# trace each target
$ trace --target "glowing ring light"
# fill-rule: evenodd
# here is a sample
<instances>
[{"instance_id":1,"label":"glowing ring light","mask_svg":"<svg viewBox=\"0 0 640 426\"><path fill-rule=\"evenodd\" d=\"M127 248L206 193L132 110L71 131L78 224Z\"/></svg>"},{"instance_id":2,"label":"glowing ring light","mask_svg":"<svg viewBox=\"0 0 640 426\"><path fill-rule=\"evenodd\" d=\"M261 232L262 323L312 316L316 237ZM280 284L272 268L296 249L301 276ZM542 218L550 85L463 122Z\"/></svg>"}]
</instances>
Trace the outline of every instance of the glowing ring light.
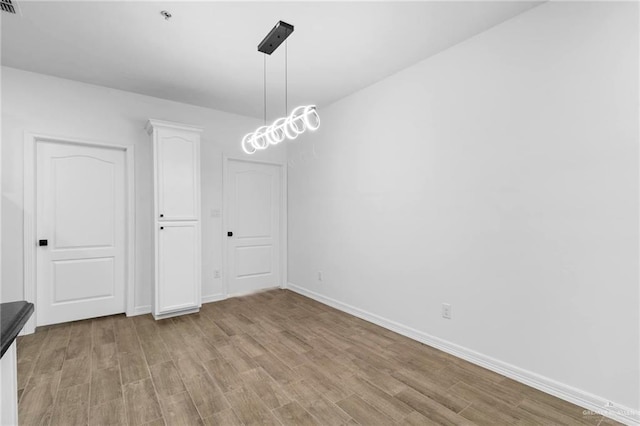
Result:
<instances>
[{"instance_id":1,"label":"glowing ring light","mask_svg":"<svg viewBox=\"0 0 640 426\"><path fill-rule=\"evenodd\" d=\"M287 120L284 125L284 132L287 138L293 140L297 138L297 137L300 133L295 125L294 126L293 120Z\"/></svg>"},{"instance_id":2,"label":"glowing ring light","mask_svg":"<svg viewBox=\"0 0 640 426\"><path fill-rule=\"evenodd\" d=\"M241 145L244 152L250 155L256 152L256 150L253 144L252 137L253 139L253 133L248 133L250 134L245 135L242 141Z\"/></svg>"},{"instance_id":3,"label":"glowing ring light","mask_svg":"<svg viewBox=\"0 0 640 426\"><path fill-rule=\"evenodd\" d=\"M278 143L274 137L273 131L272 133L270 130L271 129L267 129L264 134L264 137L266 141L266 145L267 147L270 145L275 145Z\"/></svg>"},{"instance_id":4,"label":"glowing ring light","mask_svg":"<svg viewBox=\"0 0 640 426\"><path fill-rule=\"evenodd\" d=\"M318 114L314 106L307 106L304 113L303 117L307 129L313 131L318 129L320 124L320 119ZM312 116L315 121L315 124L312 123L311 118Z\"/></svg>"},{"instance_id":5,"label":"glowing ring light","mask_svg":"<svg viewBox=\"0 0 640 426\"><path fill-rule=\"evenodd\" d=\"M260 126L254 133L252 139L251 137L253 147L257 150L262 150L266 149L269 145L269 141L266 137L266 133L269 126Z\"/></svg>"},{"instance_id":6,"label":"glowing ring light","mask_svg":"<svg viewBox=\"0 0 640 426\"><path fill-rule=\"evenodd\" d=\"M282 127L286 121L288 117L283 117L278 119L273 123L271 132L272 136L273 144L278 144L285 140L286 136Z\"/></svg>"},{"instance_id":7,"label":"glowing ring light","mask_svg":"<svg viewBox=\"0 0 640 426\"><path fill-rule=\"evenodd\" d=\"M306 130L305 126L304 117L307 107L301 106L293 110L289 117L290 117L289 123L294 132L296 132L296 136L302 133ZM302 113L299 112L302 111Z\"/></svg>"},{"instance_id":8,"label":"glowing ring light","mask_svg":"<svg viewBox=\"0 0 640 426\"><path fill-rule=\"evenodd\" d=\"M295 140L299 135L308 130L313 131L319 128L320 124L320 119L314 104L307 106L300 106L294 109L289 116L280 118L276 120L269 126L261 126L252 133L246 134L241 143L243 151L248 154L252 154L259 150L264 150L270 145L276 145L287 139Z\"/></svg>"}]
</instances>

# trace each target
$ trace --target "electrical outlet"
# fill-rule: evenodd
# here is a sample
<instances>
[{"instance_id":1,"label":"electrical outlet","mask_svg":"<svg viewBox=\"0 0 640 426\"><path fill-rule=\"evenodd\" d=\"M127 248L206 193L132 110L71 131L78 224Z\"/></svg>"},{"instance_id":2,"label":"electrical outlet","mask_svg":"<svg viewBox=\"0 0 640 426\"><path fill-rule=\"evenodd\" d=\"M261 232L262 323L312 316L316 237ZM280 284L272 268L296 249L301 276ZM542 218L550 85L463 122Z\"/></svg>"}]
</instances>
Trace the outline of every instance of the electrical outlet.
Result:
<instances>
[{"instance_id":1,"label":"electrical outlet","mask_svg":"<svg viewBox=\"0 0 640 426\"><path fill-rule=\"evenodd\" d=\"M317 277L318 281L321 281L319 282L323 281L323 273L322 271L318 271L318 275Z\"/></svg>"},{"instance_id":2,"label":"electrical outlet","mask_svg":"<svg viewBox=\"0 0 640 426\"><path fill-rule=\"evenodd\" d=\"M447 303L443 303L442 306L442 317L447 319L451 319L452 317L452 309L451 305Z\"/></svg>"},{"instance_id":3,"label":"electrical outlet","mask_svg":"<svg viewBox=\"0 0 640 426\"><path fill-rule=\"evenodd\" d=\"M220 271L218 270L214 270L214 278L216 279L220 278L221 274L220 276Z\"/></svg>"}]
</instances>

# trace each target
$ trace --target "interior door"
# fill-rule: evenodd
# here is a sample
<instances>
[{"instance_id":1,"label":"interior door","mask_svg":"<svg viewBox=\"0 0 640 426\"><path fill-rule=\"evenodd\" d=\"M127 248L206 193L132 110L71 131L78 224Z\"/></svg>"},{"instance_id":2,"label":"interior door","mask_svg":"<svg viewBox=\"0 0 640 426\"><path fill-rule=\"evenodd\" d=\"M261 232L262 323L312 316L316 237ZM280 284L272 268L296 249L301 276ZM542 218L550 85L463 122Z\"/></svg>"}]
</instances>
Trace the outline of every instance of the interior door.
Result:
<instances>
[{"instance_id":1,"label":"interior door","mask_svg":"<svg viewBox=\"0 0 640 426\"><path fill-rule=\"evenodd\" d=\"M37 143L36 175L37 229L37 286L36 309L37 325L45 325L125 312L125 227L126 223L125 186L125 154L123 150L91 146L42 141Z\"/></svg>"},{"instance_id":2,"label":"interior door","mask_svg":"<svg viewBox=\"0 0 640 426\"><path fill-rule=\"evenodd\" d=\"M229 295L244 294L263 289L281 286L280 232L281 178L281 166L239 161L229 160L227 171L227 241L227 272L228 291Z\"/></svg>"}]
</instances>

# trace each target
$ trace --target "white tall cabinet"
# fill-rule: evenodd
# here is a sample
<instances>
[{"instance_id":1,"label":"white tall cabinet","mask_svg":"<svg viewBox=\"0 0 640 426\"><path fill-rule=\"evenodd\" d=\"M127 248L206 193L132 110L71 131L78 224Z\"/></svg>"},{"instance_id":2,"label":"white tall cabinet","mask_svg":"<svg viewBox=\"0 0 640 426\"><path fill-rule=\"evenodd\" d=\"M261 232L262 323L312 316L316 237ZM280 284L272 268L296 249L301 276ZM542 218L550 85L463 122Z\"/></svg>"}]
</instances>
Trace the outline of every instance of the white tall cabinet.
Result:
<instances>
[{"instance_id":1,"label":"white tall cabinet","mask_svg":"<svg viewBox=\"0 0 640 426\"><path fill-rule=\"evenodd\" d=\"M153 316L158 319L189 313L197 312L201 305L200 176L200 142L201 128L175 123L151 119L147 124L146 128L151 137L153 150L154 202L154 229L153 236L154 250Z\"/></svg>"}]
</instances>

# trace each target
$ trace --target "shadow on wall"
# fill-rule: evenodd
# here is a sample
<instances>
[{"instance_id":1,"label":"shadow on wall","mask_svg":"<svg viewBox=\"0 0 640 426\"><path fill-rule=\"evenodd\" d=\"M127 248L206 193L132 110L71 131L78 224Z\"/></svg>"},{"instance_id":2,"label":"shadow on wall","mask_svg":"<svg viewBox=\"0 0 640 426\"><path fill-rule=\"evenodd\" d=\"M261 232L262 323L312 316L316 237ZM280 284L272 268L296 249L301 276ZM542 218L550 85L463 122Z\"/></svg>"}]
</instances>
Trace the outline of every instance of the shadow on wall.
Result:
<instances>
[{"instance_id":1,"label":"shadow on wall","mask_svg":"<svg viewBox=\"0 0 640 426\"><path fill-rule=\"evenodd\" d=\"M295 155L289 155L287 162L289 168L294 169L298 167L302 167L311 162L319 159L316 148L316 145L313 143L308 145L308 147L301 148ZM288 154L291 154L290 150Z\"/></svg>"}]
</instances>

